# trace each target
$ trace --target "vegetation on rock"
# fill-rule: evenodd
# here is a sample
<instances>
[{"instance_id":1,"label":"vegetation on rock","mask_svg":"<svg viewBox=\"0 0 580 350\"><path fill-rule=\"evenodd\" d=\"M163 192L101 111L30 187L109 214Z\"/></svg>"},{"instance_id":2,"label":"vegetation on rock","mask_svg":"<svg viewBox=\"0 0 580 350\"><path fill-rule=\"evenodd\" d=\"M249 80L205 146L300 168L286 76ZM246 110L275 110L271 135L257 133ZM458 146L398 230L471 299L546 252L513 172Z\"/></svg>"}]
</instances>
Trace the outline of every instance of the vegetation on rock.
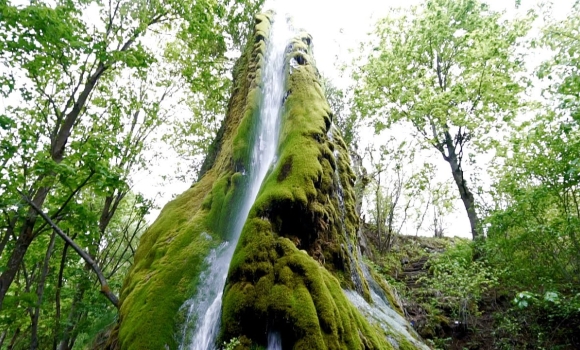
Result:
<instances>
[{"instance_id":1,"label":"vegetation on rock","mask_svg":"<svg viewBox=\"0 0 580 350\"><path fill-rule=\"evenodd\" d=\"M223 299L221 342L236 338L242 347L265 345L267 331L274 329L281 333L284 348L310 348L387 349L391 347L380 325L369 323L343 293L344 288L357 290L370 301L369 288L362 274L360 256L356 253L358 220L353 192L355 177L350 167L346 147L332 123L332 114L326 101L310 51L311 37L303 32L292 41L286 58L287 78L282 127L277 165L266 178L246 222L231 264ZM257 16L254 35L236 66L234 89L226 118L209 164L213 164L196 184L165 207L157 220L143 236L121 294L119 341L121 348L134 349L176 347L175 339L181 323L179 308L194 293L201 273L205 268L203 260L210 250L228 237L231 211L244 188L244 177L240 174L246 168L261 94L260 79L271 18L266 14Z\"/></svg>"}]
</instances>

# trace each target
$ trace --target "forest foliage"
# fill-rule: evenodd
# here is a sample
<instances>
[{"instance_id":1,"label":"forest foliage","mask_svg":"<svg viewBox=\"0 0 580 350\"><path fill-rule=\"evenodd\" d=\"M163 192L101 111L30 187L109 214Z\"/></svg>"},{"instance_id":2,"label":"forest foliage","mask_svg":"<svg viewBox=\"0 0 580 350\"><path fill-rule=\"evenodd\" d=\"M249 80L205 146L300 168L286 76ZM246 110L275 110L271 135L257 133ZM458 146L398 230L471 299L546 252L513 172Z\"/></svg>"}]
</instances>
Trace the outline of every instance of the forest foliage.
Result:
<instances>
[{"instance_id":1,"label":"forest foliage","mask_svg":"<svg viewBox=\"0 0 580 350\"><path fill-rule=\"evenodd\" d=\"M580 330L580 199L580 2L576 2L564 19L554 19L548 5L512 19L478 0L425 0L418 6L394 10L376 23L373 33L361 45L360 57L349 64L353 85L343 89L325 81L327 97L355 159L362 159L360 194L364 221L372 227L378 255L391 255L398 235L430 232L437 236L445 235L444 217L452 211L454 199L461 201L475 242L458 246L431 262L433 277L426 285L445 294L429 302L450 307L455 315L478 314L477 303L492 290L510 298L509 312L497 330L499 347L579 346L572 334ZM157 205L152 196L135 190L135 179L154 168L164 153L175 152L181 165L165 171L163 180L174 178L194 182L210 143L221 126L232 84L230 72L261 0L227 1L156 0L147 2L58 0L23 3L0 0L0 93L3 103L0 113L0 349L80 349L91 344L97 333L116 322L117 308L100 293L118 293L150 213ZM93 267L56 233L54 224L93 260L107 283L101 285ZM360 149L361 129L369 124L378 136L368 148ZM410 141L379 136L397 127L412 130ZM449 181L441 181L434 175L440 163L447 168ZM527 343L506 341L508 334L522 335ZM538 65L529 64L536 53L546 58ZM47 221L28 201L48 216ZM432 151L426 161L420 155Z\"/></svg>"}]
</instances>

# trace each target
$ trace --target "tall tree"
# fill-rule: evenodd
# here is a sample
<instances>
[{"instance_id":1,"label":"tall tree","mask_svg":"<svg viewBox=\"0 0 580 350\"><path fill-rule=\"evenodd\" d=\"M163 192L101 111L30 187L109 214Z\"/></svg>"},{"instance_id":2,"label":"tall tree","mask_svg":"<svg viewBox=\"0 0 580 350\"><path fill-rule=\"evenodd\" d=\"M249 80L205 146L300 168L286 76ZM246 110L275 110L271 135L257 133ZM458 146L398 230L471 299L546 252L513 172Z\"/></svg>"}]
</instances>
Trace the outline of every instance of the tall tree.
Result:
<instances>
[{"instance_id":1,"label":"tall tree","mask_svg":"<svg viewBox=\"0 0 580 350\"><path fill-rule=\"evenodd\" d=\"M0 276L0 307L20 267L29 246L40 233L36 212L17 200L16 189L25 192L41 210L51 198L59 197L56 189L62 186L70 188L70 198L59 204L68 204L90 181L103 183L106 198L100 225L106 222L113 216L116 203L122 199L124 192L107 182L126 179L127 162L134 162L129 153L119 154L119 148L109 148L107 141L115 140L126 124L116 125L115 108L124 110L102 96L113 81L119 81L131 74L139 74L143 77L157 59L154 50L146 43L160 31L171 32L180 40L187 43L188 52L195 53L195 60L206 63L190 72L187 78L190 82L202 80L220 66L227 47L227 40L236 42L238 33L228 36L225 30L229 27L239 30L238 26L245 12L230 13L239 9L240 5L219 4L212 1L189 1L137 2L120 0L84 2L73 1L35 2L25 6L17 6L2 0L0 7L2 18L0 33L2 41L0 60L8 69L4 71L2 80L8 87L4 94L17 90L22 104L12 106L1 119L2 128L6 130L0 158L7 169L2 177L7 182L5 216L8 223L1 239L11 248ZM147 114L144 105L132 110L137 121L140 110ZM159 86L160 81L145 81L152 86ZM96 137L96 132L109 132L103 137ZM94 12L94 18L89 18L82 13ZM55 203L57 213L65 208ZM248 1L241 4L250 6L256 3ZM137 143L143 140L136 136ZM112 172L111 165L117 168Z\"/></svg>"},{"instance_id":2,"label":"tall tree","mask_svg":"<svg viewBox=\"0 0 580 350\"><path fill-rule=\"evenodd\" d=\"M475 197L467 181L463 168L467 146L475 146L475 150L488 147L494 133L515 116L520 106L519 94L524 90L525 82L517 77L523 68L522 58L516 55L518 44L529 28L530 18L509 22L502 19L502 14L492 11L488 5L477 0L429 0L406 12L396 11L378 23L375 31L377 42L367 43L366 49L372 48L366 64L355 73L355 80L359 82L355 94L357 110L363 117L372 118L378 132L395 123L409 123L416 132L415 136L423 142L438 151L449 166L469 219L473 238L481 237Z\"/></svg>"}]
</instances>

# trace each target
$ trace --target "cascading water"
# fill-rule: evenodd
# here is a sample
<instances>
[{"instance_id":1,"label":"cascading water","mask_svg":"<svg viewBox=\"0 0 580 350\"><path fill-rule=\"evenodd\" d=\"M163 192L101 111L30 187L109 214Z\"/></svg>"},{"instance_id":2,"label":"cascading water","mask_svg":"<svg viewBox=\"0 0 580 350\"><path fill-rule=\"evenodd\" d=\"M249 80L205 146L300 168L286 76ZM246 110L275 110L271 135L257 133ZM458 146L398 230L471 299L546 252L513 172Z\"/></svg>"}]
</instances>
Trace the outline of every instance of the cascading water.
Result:
<instances>
[{"instance_id":1,"label":"cascading water","mask_svg":"<svg viewBox=\"0 0 580 350\"><path fill-rule=\"evenodd\" d=\"M277 332L269 332L268 337L268 339L267 350L282 350L281 338L279 333Z\"/></svg>"},{"instance_id":2,"label":"cascading water","mask_svg":"<svg viewBox=\"0 0 580 350\"><path fill-rule=\"evenodd\" d=\"M263 78L263 91L253 148L251 152L251 163L246 172L246 187L234 216L230 241L223 243L209 255L205 262L208 266L208 270L201 276L200 287L195 296L186 303L187 313L186 325L194 323L193 327L184 327L184 332L180 349L204 350L213 349L220 324L220 315L222 303L222 295L230 263L240 235L250 210L256 198L262 183L275 158L279 135L281 110L284 96L285 78L285 71L284 67L286 46L293 34L284 18L280 15L275 15L271 26ZM274 334L273 344L279 344L279 336L277 341ZM273 345L273 349L281 349L281 346Z\"/></svg>"},{"instance_id":3,"label":"cascading water","mask_svg":"<svg viewBox=\"0 0 580 350\"><path fill-rule=\"evenodd\" d=\"M346 218L346 211L344 201L344 190L340 179L339 158L339 152L336 148L333 154L335 159L336 165L334 175L334 179L339 205L341 212L341 221L342 231L344 232L348 246L347 252L348 252L350 262L351 278L355 286L357 292L362 295L363 291L363 282L357 268L353 253L354 249L350 239L350 234L347 230L345 222ZM332 123L327 135L330 140L334 142L334 136L333 134L336 126Z\"/></svg>"}]
</instances>

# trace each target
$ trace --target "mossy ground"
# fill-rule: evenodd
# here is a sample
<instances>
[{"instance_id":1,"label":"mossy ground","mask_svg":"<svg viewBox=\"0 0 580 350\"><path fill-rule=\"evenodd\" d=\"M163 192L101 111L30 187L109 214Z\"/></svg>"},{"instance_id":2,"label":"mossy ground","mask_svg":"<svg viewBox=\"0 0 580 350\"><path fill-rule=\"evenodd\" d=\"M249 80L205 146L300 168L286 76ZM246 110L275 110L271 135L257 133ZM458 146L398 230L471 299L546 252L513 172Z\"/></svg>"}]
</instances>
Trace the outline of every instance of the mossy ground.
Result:
<instances>
[{"instance_id":1,"label":"mossy ground","mask_svg":"<svg viewBox=\"0 0 580 350\"><path fill-rule=\"evenodd\" d=\"M449 316L449 310L443 310L443 304L432 304L431 295L442 292L433 290L425 284L431 277L428 272L430 259L435 257L457 244L468 242L468 240L460 238L445 238L402 236L397 236L390 251L385 253L375 252L371 272L385 277L390 281L388 286L392 293L387 295L397 311L413 323L415 329L421 336L437 348L448 342L454 334L453 325ZM372 238L377 235L373 226L364 225L371 242L377 242ZM400 343L401 349L404 342Z\"/></svg>"}]
</instances>

